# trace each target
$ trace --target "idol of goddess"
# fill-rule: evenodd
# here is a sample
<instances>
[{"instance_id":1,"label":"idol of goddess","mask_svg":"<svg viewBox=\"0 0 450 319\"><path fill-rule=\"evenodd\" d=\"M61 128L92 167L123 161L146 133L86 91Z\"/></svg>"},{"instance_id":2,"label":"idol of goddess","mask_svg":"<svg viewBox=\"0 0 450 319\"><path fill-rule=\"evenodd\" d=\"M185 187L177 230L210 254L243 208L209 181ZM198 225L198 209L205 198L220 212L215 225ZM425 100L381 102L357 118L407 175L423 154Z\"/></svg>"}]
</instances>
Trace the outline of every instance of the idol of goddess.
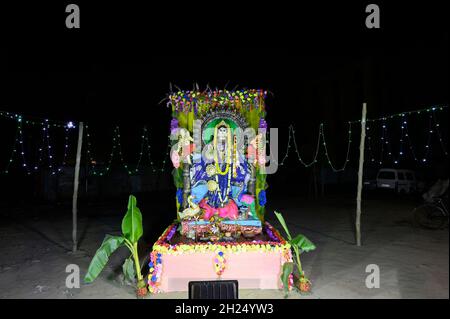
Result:
<instances>
[{"instance_id":1,"label":"idol of goddess","mask_svg":"<svg viewBox=\"0 0 450 319\"><path fill-rule=\"evenodd\" d=\"M212 141L205 145L205 150L202 157L198 161L194 161L194 165L191 169L191 194L194 195L194 200L204 211L203 219L208 220L216 214L221 218L234 220L239 217L239 208L245 203L241 203L242 196L247 193L247 184L250 178L250 167L244 156L238 152L236 144L236 137L232 137L232 131L230 127L225 121L222 121L214 127L214 133Z\"/></svg>"}]
</instances>

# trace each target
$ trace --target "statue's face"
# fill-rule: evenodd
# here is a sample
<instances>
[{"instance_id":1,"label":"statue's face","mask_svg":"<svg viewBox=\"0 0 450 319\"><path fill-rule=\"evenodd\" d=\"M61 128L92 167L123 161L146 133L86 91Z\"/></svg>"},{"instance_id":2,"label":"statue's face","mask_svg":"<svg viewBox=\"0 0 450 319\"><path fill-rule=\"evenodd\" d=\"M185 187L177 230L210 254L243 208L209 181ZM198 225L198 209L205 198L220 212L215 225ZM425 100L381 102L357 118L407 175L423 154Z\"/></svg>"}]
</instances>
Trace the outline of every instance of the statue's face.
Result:
<instances>
[{"instance_id":1,"label":"statue's face","mask_svg":"<svg viewBox=\"0 0 450 319\"><path fill-rule=\"evenodd\" d=\"M226 140L227 136L227 128L225 127L220 127L218 130L218 139L221 140Z\"/></svg>"}]
</instances>

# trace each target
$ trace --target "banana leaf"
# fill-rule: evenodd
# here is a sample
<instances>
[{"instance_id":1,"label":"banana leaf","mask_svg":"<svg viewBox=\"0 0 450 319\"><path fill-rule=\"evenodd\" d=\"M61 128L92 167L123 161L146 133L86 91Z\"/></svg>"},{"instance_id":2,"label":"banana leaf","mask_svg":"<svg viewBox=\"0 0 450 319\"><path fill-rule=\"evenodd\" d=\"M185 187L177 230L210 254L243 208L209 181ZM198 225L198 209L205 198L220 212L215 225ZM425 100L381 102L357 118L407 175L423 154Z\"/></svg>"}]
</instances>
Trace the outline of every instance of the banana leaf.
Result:
<instances>
[{"instance_id":1,"label":"banana leaf","mask_svg":"<svg viewBox=\"0 0 450 319\"><path fill-rule=\"evenodd\" d=\"M87 274L85 276L84 280L86 283L90 283L94 281L98 276L108 261L112 253L116 250L123 245L124 238L120 236L116 236L106 235L104 240L94 256L88 268Z\"/></svg>"},{"instance_id":2,"label":"banana leaf","mask_svg":"<svg viewBox=\"0 0 450 319\"><path fill-rule=\"evenodd\" d=\"M293 240L290 234L286 223L281 213L274 211L275 214L278 220L282 226L287 235L289 241Z\"/></svg>"},{"instance_id":3,"label":"banana leaf","mask_svg":"<svg viewBox=\"0 0 450 319\"><path fill-rule=\"evenodd\" d=\"M142 220L142 215L138 207L136 206L137 202L136 198L132 195L130 195L128 205L128 210L122 221L122 232L125 238L129 240L132 243L137 243L143 233Z\"/></svg>"},{"instance_id":4,"label":"banana leaf","mask_svg":"<svg viewBox=\"0 0 450 319\"><path fill-rule=\"evenodd\" d=\"M132 257L130 257L126 259L122 267L124 276L126 280L127 280L130 282L134 282L135 277L135 273L134 264Z\"/></svg>"},{"instance_id":5,"label":"banana leaf","mask_svg":"<svg viewBox=\"0 0 450 319\"><path fill-rule=\"evenodd\" d=\"M172 171L173 178L174 182L176 188L182 188L184 187L183 178L183 170L180 168L176 169L175 167Z\"/></svg>"},{"instance_id":6,"label":"banana leaf","mask_svg":"<svg viewBox=\"0 0 450 319\"><path fill-rule=\"evenodd\" d=\"M316 247L308 238L301 234L300 234L290 241L290 244L293 246L297 246L301 251L302 252L308 252L314 250Z\"/></svg>"},{"instance_id":7,"label":"banana leaf","mask_svg":"<svg viewBox=\"0 0 450 319\"><path fill-rule=\"evenodd\" d=\"M261 170L258 169L256 176L256 184L259 189L266 190L268 187L268 185L266 181L267 175L268 174L262 173L261 174Z\"/></svg>"},{"instance_id":8,"label":"banana leaf","mask_svg":"<svg viewBox=\"0 0 450 319\"><path fill-rule=\"evenodd\" d=\"M291 262L286 262L283 264L282 271L281 278L280 278L283 284L283 288L285 293L285 296L286 298L289 291L289 277L291 273L292 273L294 268L294 264Z\"/></svg>"}]
</instances>

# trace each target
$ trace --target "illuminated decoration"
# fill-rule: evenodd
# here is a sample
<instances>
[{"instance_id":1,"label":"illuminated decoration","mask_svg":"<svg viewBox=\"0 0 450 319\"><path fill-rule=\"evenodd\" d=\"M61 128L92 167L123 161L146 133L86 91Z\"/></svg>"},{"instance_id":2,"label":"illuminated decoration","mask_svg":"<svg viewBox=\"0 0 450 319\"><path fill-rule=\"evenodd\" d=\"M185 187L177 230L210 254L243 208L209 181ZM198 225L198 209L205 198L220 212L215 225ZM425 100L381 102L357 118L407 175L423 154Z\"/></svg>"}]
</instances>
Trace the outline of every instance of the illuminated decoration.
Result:
<instances>
[{"instance_id":1,"label":"illuminated decoration","mask_svg":"<svg viewBox=\"0 0 450 319\"><path fill-rule=\"evenodd\" d=\"M9 159L6 165L4 172L6 175L9 171L9 169L12 163L17 152L16 145L18 144L17 141L19 135L19 131L21 128L21 122L18 121L17 124L17 128L14 140L12 151Z\"/></svg>"},{"instance_id":2,"label":"illuminated decoration","mask_svg":"<svg viewBox=\"0 0 450 319\"><path fill-rule=\"evenodd\" d=\"M24 116L17 113L2 111L0 111L0 116L2 116L6 118L16 120L20 118L22 123L29 125L40 127L44 125L48 125L55 128L64 128L66 125L66 123L61 121L52 121L41 119L33 119L29 117L25 118L24 117Z\"/></svg>"},{"instance_id":3,"label":"illuminated decoration","mask_svg":"<svg viewBox=\"0 0 450 319\"><path fill-rule=\"evenodd\" d=\"M291 148L291 140L293 140L293 142L298 161L305 167L309 167L317 163L317 160L320 148L320 144L322 132L321 125L319 128L317 142L316 150L315 150L313 159L308 163L305 162L301 156L298 149L297 143L295 137L295 132L294 128L291 124L289 127L288 143L285 155L282 160L279 164L281 166L285 165L285 162L288 157L289 153L289 151Z\"/></svg>"},{"instance_id":4,"label":"illuminated decoration","mask_svg":"<svg viewBox=\"0 0 450 319\"><path fill-rule=\"evenodd\" d=\"M409 154L415 162L421 165L426 165L430 162L431 146L433 135L437 138L444 155L448 158L448 152L440 130L440 124L436 117L436 113L447 110L449 106L434 106L428 108L394 114L374 119L367 119L366 140L369 163L381 165L390 164L399 165ZM50 135L50 129L61 128L65 131L62 167L65 166L69 150L69 131L76 128L76 123L72 121L65 122L46 119L35 119L11 112L0 111L0 116L17 121L17 128L11 153L5 167L1 172L8 174L18 152L21 158L21 166L28 175L42 167L45 152L47 156L47 167L53 176L62 170L60 166L56 171L53 159L54 155ZM213 108L219 109L225 107L242 111L257 110L263 113L265 109L264 102L267 92L262 90L214 91L203 91L205 92L181 91L168 96L168 105L173 105L175 114L193 111L198 114L209 112L205 104L211 101ZM114 155L117 151L121 163L129 175L139 173L146 148L147 161L152 172L156 173L164 170L171 144L169 139L167 153L160 167L156 166L151 158L151 148L148 136L148 130L144 126L141 138L141 145L136 167L132 169L125 161L121 149L118 127L113 130L112 150L107 161L106 168L100 171L96 166L99 161L94 158L88 123L85 127L85 134L87 155L93 175L102 176L110 171ZM324 125L320 123L317 138L317 144L313 154L312 160L307 162L300 154L293 125L289 126L288 142L285 154L279 165L284 166L293 144L299 163L307 168L317 163L321 146L325 147L323 152L328 163L334 172L345 170L349 157L351 141L351 124L360 123L360 120L348 122L349 126L346 157L343 166L338 168L331 161L325 140ZM408 118L412 115L422 115L429 114L429 128L427 132L428 136L424 146L423 156L417 152L420 148L414 145L408 127ZM24 125L30 125L42 129L42 138L41 143L38 147L38 157L35 165L31 165L27 158L23 133ZM389 137L388 130L392 130L394 126L390 121L398 118L401 122L401 135L398 152L394 152L392 148L393 142ZM378 122L382 123L380 154L379 158L375 158L373 153L374 141L371 133ZM178 119L172 118L171 129L178 127ZM405 150L405 141L409 150ZM267 122L263 126L267 127Z\"/></svg>"},{"instance_id":5,"label":"illuminated decoration","mask_svg":"<svg viewBox=\"0 0 450 319\"><path fill-rule=\"evenodd\" d=\"M209 110L225 106L250 111L254 109L259 109L260 111L264 111L264 101L267 95L267 91L254 89L249 90L238 90L234 91L222 90L207 90L202 92L198 91L179 91L168 96L167 106L171 106L174 112L177 113L183 112L184 113L193 112L196 116L200 116Z\"/></svg>"},{"instance_id":6,"label":"illuminated decoration","mask_svg":"<svg viewBox=\"0 0 450 319\"><path fill-rule=\"evenodd\" d=\"M222 216L238 216L238 210L243 206L237 198L248 191L254 197L262 189L267 188L266 175L262 173L264 169L263 161L255 161L248 156L247 149L243 147L244 152L237 150L238 145L236 135L250 128L257 132L261 127L266 129L268 124L264 121L265 113L265 99L267 92L263 90L250 89L231 91L226 90L180 91L169 95L167 105L172 107L171 131L174 150L170 156L174 169L173 175L176 187L184 189L183 208L177 199L177 206L179 210L186 208L188 193L195 193L195 201L207 212L205 216L210 216L219 211ZM192 138L188 140L195 132L199 132L202 143L201 148L205 158L195 150ZM259 220L263 220L264 208L256 203L256 212ZM262 155L262 151L266 146L259 143L256 154ZM187 185L187 176L192 168L192 174L189 178L191 185ZM200 125L199 130L194 132L194 125ZM193 161L195 155L198 160Z\"/></svg>"},{"instance_id":7,"label":"illuminated decoration","mask_svg":"<svg viewBox=\"0 0 450 319\"><path fill-rule=\"evenodd\" d=\"M41 137L41 142L38 148L38 158L37 163L33 166L34 171L36 171L41 167L43 160L44 155L45 139L45 130L44 132L41 128L41 133L42 139Z\"/></svg>"},{"instance_id":8,"label":"illuminated decoration","mask_svg":"<svg viewBox=\"0 0 450 319\"><path fill-rule=\"evenodd\" d=\"M50 128L49 124L47 124L43 129L45 132L47 146L48 158L48 167L51 171L51 175L55 175L55 171L53 169L53 158L50 140L50 136L49 134ZM48 123L48 121L49 120L45 120L46 123Z\"/></svg>"},{"instance_id":9,"label":"illuminated decoration","mask_svg":"<svg viewBox=\"0 0 450 319\"><path fill-rule=\"evenodd\" d=\"M20 150L22 161L22 168L23 166L26 172L28 176L29 175L31 174L29 170L28 166L26 162L25 155L24 141L22 127L22 121L20 117L16 120L18 121L19 131L19 135L18 141L20 146Z\"/></svg>"},{"instance_id":10,"label":"illuminated decoration","mask_svg":"<svg viewBox=\"0 0 450 319\"><path fill-rule=\"evenodd\" d=\"M94 160L92 153L92 147L89 130L89 126L87 123L85 126L85 130L86 148L87 157L89 160L90 165L91 163L91 168L93 172L93 175L97 175L96 165L98 161Z\"/></svg>"},{"instance_id":11,"label":"illuminated decoration","mask_svg":"<svg viewBox=\"0 0 450 319\"><path fill-rule=\"evenodd\" d=\"M373 163L375 160L373 153L372 146L372 138L370 134L370 126L366 126L366 143L367 147L365 149L368 154L369 161Z\"/></svg>"},{"instance_id":12,"label":"illuminated decoration","mask_svg":"<svg viewBox=\"0 0 450 319\"><path fill-rule=\"evenodd\" d=\"M265 136L268 125L264 119L266 91L260 90L241 90L237 91L218 90L214 91L181 91L170 95L168 105L172 106L171 134L173 150L171 156L176 193L177 222L169 226L153 246L148 281L151 293L186 290L188 280L226 279L232 278L240 281L241 288L279 289L282 284L280 277L284 263L292 260L291 247L270 224L264 221L265 207L267 200L266 194L265 153L266 149ZM241 149L238 149L238 141L245 130L248 135ZM201 152L192 142L191 134L201 141Z\"/></svg>"},{"instance_id":13,"label":"illuminated decoration","mask_svg":"<svg viewBox=\"0 0 450 319\"><path fill-rule=\"evenodd\" d=\"M442 136L439 129L440 126L436 119L436 112L446 110L448 106L441 106L439 107L433 107L416 111L401 113L390 116L382 117L371 121L372 125L366 126L367 151L370 163L381 165L392 165L397 166L409 158L419 165L429 165L432 150L431 145L434 134L439 141L443 154L448 158L448 154ZM428 127L425 131L426 133L424 149L418 152L419 148L414 145L408 125L411 113L413 115L427 115L428 119ZM377 122L380 122L381 129L380 140L380 153L379 160L375 158L373 152L373 137L370 133ZM393 142L388 133L388 129L393 127L399 127L400 136L398 142L398 150L394 152L392 148Z\"/></svg>"},{"instance_id":14,"label":"illuminated decoration","mask_svg":"<svg viewBox=\"0 0 450 319\"><path fill-rule=\"evenodd\" d=\"M7 117L16 121L17 123L17 129L10 157L3 174L8 174L18 152L21 159L21 166L27 175L30 175L41 167L43 163L44 149L47 151L47 162L51 175L55 175L62 170L60 166L56 171L54 168L52 147L49 132L50 128L64 128L65 132L64 143L64 152L61 165L62 167L66 165L66 161L69 148L69 139L67 126L57 124L53 124L47 119L41 122L25 120L21 115L5 112L2 115L8 114ZM38 148L38 157L36 162L34 165L30 165L29 157L27 158L24 135L24 124L29 124L37 126L41 126L42 138L41 143Z\"/></svg>"},{"instance_id":15,"label":"illuminated decoration","mask_svg":"<svg viewBox=\"0 0 450 319\"><path fill-rule=\"evenodd\" d=\"M348 136L346 156L344 162L343 166L340 168L336 168L332 163L327 146L324 130L324 125L322 122L319 126L317 142L316 149L313 158L309 163L305 162L299 152L297 144L295 137L295 131L292 125L289 128L289 134L287 147L285 155L282 160L279 164L283 166L289 154L289 150L291 149L291 141L293 141L294 146L298 161L306 168L312 166L318 162L318 156L320 152L320 143L322 140L322 145L324 149L324 154L329 165L334 172L344 171L349 161L349 157L350 153L352 138L351 137L352 133L351 128L351 123L353 122L348 122Z\"/></svg>"},{"instance_id":16,"label":"illuminated decoration","mask_svg":"<svg viewBox=\"0 0 450 319\"><path fill-rule=\"evenodd\" d=\"M148 133L146 126L143 127L143 132L141 136L141 145L136 166L134 169L129 166L132 166L125 161L122 151L120 131L120 127L116 126L113 130L111 146L112 144L112 148L107 160L105 168L101 171L97 166L98 160L96 160L93 154L91 138L92 134L89 130L89 126L86 124L86 148L87 156L89 160L93 176L104 176L111 170L112 164L116 153L117 153L121 164L126 171L128 175L133 175L139 173L145 147L147 150L147 156L150 168L153 173L163 172L165 168L167 159L170 149L170 143L168 143L168 149L162 161L160 168L157 168L152 160L150 151L151 147L149 142Z\"/></svg>"},{"instance_id":17,"label":"illuminated decoration","mask_svg":"<svg viewBox=\"0 0 450 319\"><path fill-rule=\"evenodd\" d=\"M423 165L428 164L431 152L431 145L432 135L436 134L444 154L448 158L448 153L446 147L439 129L440 125L436 119L436 112L447 110L449 106L436 106L420 110L404 112L373 119L367 119L367 123L371 123L366 125L366 135L367 145L366 150L370 163L379 165L392 164L397 165L406 159L405 144L405 139L408 143L409 152L416 163ZM289 126L287 149L283 158L279 164L280 166L284 166L293 144L298 161L306 168L310 167L317 163L319 157L321 144L324 148L324 153L328 164L334 172L339 172L345 170L346 165L349 161L350 149L352 138L351 124L360 123L360 120L348 122L349 128L348 132L347 149L345 160L342 168L336 168L330 158L326 143L323 122L319 126L316 148L311 161L307 162L300 154L297 142L295 136L295 130L293 126ZM429 114L429 127L427 131L427 140L424 149L424 155L419 159L416 153L416 148L413 146L407 124L407 119L409 115L420 115L423 114ZM400 120L400 130L399 147L398 152L394 154L392 147L392 142L389 136L388 130L392 125L388 126L388 122L396 119ZM381 126L380 143L380 153L379 158L375 158L373 151L374 141L371 133L378 122Z\"/></svg>"},{"instance_id":18,"label":"illuminated decoration","mask_svg":"<svg viewBox=\"0 0 450 319\"><path fill-rule=\"evenodd\" d=\"M442 136L440 132L440 125L436 118L435 113L436 112L432 112L433 122L434 120L434 125L438 139L440 143L442 150L446 157L447 155L448 157L448 153L447 149L444 144Z\"/></svg>"},{"instance_id":19,"label":"illuminated decoration","mask_svg":"<svg viewBox=\"0 0 450 319\"><path fill-rule=\"evenodd\" d=\"M139 156L136 166L135 171L135 173L138 173L139 169L142 159L144 151L144 147L147 147L148 154L148 158L149 162L151 165L153 164L151 160L150 153L150 145L148 141L147 132L147 128L145 125L143 128L143 132L141 137L142 139Z\"/></svg>"},{"instance_id":20,"label":"illuminated decoration","mask_svg":"<svg viewBox=\"0 0 450 319\"><path fill-rule=\"evenodd\" d=\"M352 140L351 135L352 134L351 127L351 122L348 122L348 138L346 154L345 160L343 165L341 168L337 168L332 164L327 147L327 145L323 128L323 123L321 126L321 134L323 142L324 150L327 161L333 172L339 172L344 171L349 161L349 157L351 144Z\"/></svg>"},{"instance_id":21,"label":"illuminated decoration","mask_svg":"<svg viewBox=\"0 0 450 319\"><path fill-rule=\"evenodd\" d=\"M387 143L389 143L387 139L387 127L384 121L382 127L381 147L380 161L380 165L382 164L383 160L385 145ZM400 144L400 149L399 154L400 156L403 155L402 150L402 144ZM403 143L402 136L400 137L400 142ZM403 136L403 128L402 130L402 134Z\"/></svg>"},{"instance_id":22,"label":"illuminated decoration","mask_svg":"<svg viewBox=\"0 0 450 319\"><path fill-rule=\"evenodd\" d=\"M407 138L410 151L410 153L412 156L415 162L419 162L418 157L417 159L413 144L412 143L409 132L408 131L408 123L405 119L405 121L403 121L403 124L405 132L405 137ZM395 164L397 164L396 162Z\"/></svg>"},{"instance_id":23,"label":"illuminated decoration","mask_svg":"<svg viewBox=\"0 0 450 319\"><path fill-rule=\"evenodd\" d=\"M382 121L385 121L391 119L399 118L410 115L414 115L417 114L417 115L426 113L430 112L441 111L448 109L448 105L443 105L439 106L434 106L427 108L417 110L398 113L385 116L377 118L371 119L370 118L366 119L366 123ZM349 122L353 124L356 123L361 123L361 120L356 120Z\"/></svg>"},{"instance_id":24,"label":"illuminated decoration","mask_svg":"<svg viewBox=\"0 0 450 319\"><path fill-rule=\"evenodd\" d=\"M65 129L64 146L64 152L62 162L62 167L64 167L66 166L66 162L69 148L69 128L67 125ZM61 171L61 167L59 167L58 170L59 173Z\"/></svg>"}]
</instances>

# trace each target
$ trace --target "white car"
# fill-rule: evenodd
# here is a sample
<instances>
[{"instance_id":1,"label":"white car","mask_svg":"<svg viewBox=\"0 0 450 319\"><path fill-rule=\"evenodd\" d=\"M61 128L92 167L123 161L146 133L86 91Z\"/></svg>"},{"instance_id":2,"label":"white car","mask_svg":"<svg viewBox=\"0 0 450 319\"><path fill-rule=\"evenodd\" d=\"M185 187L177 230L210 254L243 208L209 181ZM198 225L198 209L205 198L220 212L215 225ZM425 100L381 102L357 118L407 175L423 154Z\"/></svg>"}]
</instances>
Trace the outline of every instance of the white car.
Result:
<instances>
[{"instance_id":1,"label":"white car","mask_svg":"<svg viewBox=\"0 0 450 319\"><path fill-rule=\"evenodd\" d=\"M414 171L402 169L391 169L383 168L378 171L377 178L377 188L384 189L390 189L394 190L399 193L410 193L415 191L417 187L417 183Z\"/></svg>"}]
</instances>

